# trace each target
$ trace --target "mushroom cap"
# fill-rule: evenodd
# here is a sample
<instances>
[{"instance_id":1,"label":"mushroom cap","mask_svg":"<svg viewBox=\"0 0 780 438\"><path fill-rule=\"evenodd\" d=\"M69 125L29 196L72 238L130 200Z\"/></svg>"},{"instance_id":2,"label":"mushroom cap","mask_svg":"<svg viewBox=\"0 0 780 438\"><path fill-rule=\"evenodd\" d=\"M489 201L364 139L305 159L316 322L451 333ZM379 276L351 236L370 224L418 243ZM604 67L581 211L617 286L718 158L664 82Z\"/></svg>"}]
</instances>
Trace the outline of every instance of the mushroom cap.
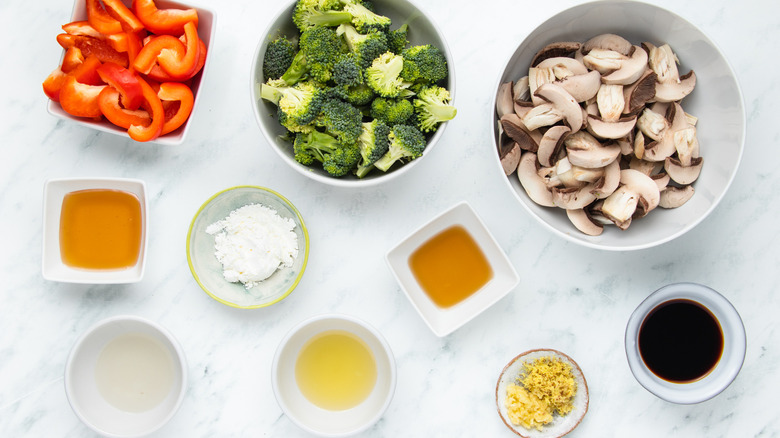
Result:
<instances>
[{"instance_id":1,"label":"mushroom cap","mask_svg":"<svg viewBox=\"0 0 780 438\"><path fill-rule=\"evenodd\" d=\"M552 57L544 60L534 67L539 68L562 68L568 70L573 75L580 75L588 73L587 67L582 63L570 57Z\"/></svg>"},{"instance_id":2,"label":"mushroom cap","mask_svg":"<svg viewBox=\"0 0 780 438\"><path fill-rule=\"evenodd\" d=\"M503 148L499 153L501 164L506 176L509 176L517 170L520 160L522 152L521 148L517 143L512 141L507 148Z\"/></svg>"},{"instance_id":3,"label":"mushroom cap","mask_svg":"<svg viewBox=\"0 0 780 438\"><path fill-rule=\"evenodd\" d=\"M688 185L693 183L698 177L702 168L703 161L702 157L692 158L690 166L683 166L680 161L671 157L667 157L664 163L664 168L673 181L681 185Z\"/></svg>"},{"instance_id":4,"label":"mushroom cap","mask_svg":"<svg viewBox=\"0 0 780 438\"><path fill-rule=\"evenodd\" d=\"M539 163L543 166L551 166L551 160L561 149L566 136L572 131L568 126L562 125L557 125L549 128L544 134L539 144L539 147L537 152Z\"/></svg>"},{"instance_id":5,"label":"mushroom cap","mask_svg":"<svg viewBox=\"0 0 780 438\"><path fill-rule=\"evenodd\" d=\"M536 152L538 148L538 143L534 137L532 136L523 122L514 112L503 116L500 120L500 122L506 135L516 142L520 148L533 152Z\"/></svg>"},{"instance_id":6,"label":"mushroom cap","mask_svg":"<svg viewBox=\"0 0 780 438\"><path fill-rule=\"evenodd\" d=\"M680 82L670 83L664 83L658 82L656 85L654 100L661 102L670 102L679 101L692 92L696 84L696 75L692 69L688 74L680 77Z\"/></svg>"},{"instance_id":7,"label":"mushroom cap","mask_svg":"<svg viewBox=\"0 0 780 438\"><path fill-rule=\"evenodd\" d=\"M568 210L571 209L579 209L584 208L597 199L593 192L596 186L593 182L582 187L560 188L555 187L551 189L553 203L557 206Z\"/></svg>"},{"instance_id":8,"label":"mushroom cap","mask_svg":"<svg viewBox=\"0 0 780 438\"><path fill-rule=\"evenodd\" d=\"M513 100L516 102L523 102L530 101L530 95L529 80L528 76L523 76L523 77L514 82L512 89L513 95Z\"/></svg>"},{"instance_id":9,"label":"mushroom cap","mask_svg":"<svg viewBox=\"0 0 780 438\"><path fill-rule=\"evenodd\" d=\"M631 43L624 38L618 35L609 33L605 33L594 37L585 42L580 49L583 54L587 54L594 49L598 49L611 50L620 53L625 56L630 56L632 51L634 48Z\"/></svg>"},{"instance_id":10,"label":"mushroom cap","mask_svg":"<svg viewBox=\"0 0 780 438\"><path fill-rule=\"evenodd\" d=\"M601 74L597 71L593 70L585 74L580 74L567 77L556 82L559 85L565 90L578 102L584 102L596 96L601 84ZM653 92L656 86L653 83Z\"/></svg>"},{"instance_id":11,"label":"mushroom cap","mask_svg":"<svg viewBox=\"0 0 780 438\"><path fill-rule=\"evenodd\" d=\"M589 213L584 209L567 209L566 212L569 219L575 227L586 235L597 236L603 232L603 225L597 222L591 218Z\"/></svg>"},{"instance_id":12,"label":"mushroom cap","mask_svg":"<svg viewBox=\"0 0 780 438\"><path fill-rule=\"evenodd\" d=\"M655 97L656 79L657 77L652 70L646 68L642 76L635 82L623 88L625 102L624 109L624 114L633 114L637 113L650 101Z\"/></svg>"},{"instance_id":13,"label":"mushroom cap","mask_svg":"<svg viewBox=\"0 0 780 438\"><path fill-rule=\"evenodd\" d=\"M512 92L513 86L513 82L507 82L500 85L497 93L496 102L496 111L499 119L505 115L514 112L514 101Z\"/></svg>"},{"instance_id":14,"label":"mushroom cap","mask_svg":"<svg viewBox=\"0 0 780 438\"><path fill-rule=\"evenodd\" d=\"M621 172L620 182L623 187L636 193L641 198L647 202L646 213L658 206L660 196L660 192L655 181L647 175L641 172L631 169L623 169Z\"/></svg>"},{"instance_id":15,"label":"mushroom cap","mask_svg":"<svg viewBox=\"0 0 780 438\"><path fill-rule=\"evenodd\" d=\"M620 146L614 143L603 145L594 137L585 131L579 131L568 136L564 141L570 162L574 165L587 168L598 168L603 167L616 160L621 152Z\"/></svg>"},{"instance_id":16,"label":"mushroom cap","mask_svg":"<svg viewBox=\"0 0 780 438\"><path fill-rule=\"evenodd\" d=\"M565 123L571 128L572 132L577 132L582 126L583 120L582 111L576 100L560 86L552 83L548 83L541 86L536 90L535 94L553 105L557 111L561 114Z\"/></svg>"},{"instance_id":17,"label":"mushroom cap","mask_svg":"<svg viewBox=\"0 0 780 438\"><path fill-rule=\"evenodd\" d=\"M628 85L637 81L644 73L647 68L648 54L639 47L634 46L634 50L630 57L621 63L620 68L602 77L602 83L609 84Z\"/></svg>"},{"instance_id":18,"label":"mushroom cap","mask_svg":"<svg viewBox=\"0 0 780 438\"><path fill-rule=\"evenodd\" d=\"M693 195L695 191L692 185L685 185L687 186L678 187L670 186L661 192L659 206L666 209L679 207L686 203Z\"/></svg>"},{"instance_id":19,"label":"mushroom cap","mask_svg":"<svg viewBox=\"0 0 780 438\"><path fill-rule=\"evenodd\" d=\"M537 157L535 153L531 152L524 152L521 156L517 170L518 178L522 186L531 200L540 205L550 207L555 206L552 199L552 194L548 189L543 178L540 177L537 172Z\"/></svg>"},{"instance_id":20,"label":"mushroom cap","mask_svg":"<svg viewBox=\"0 0 780 438\"><path fill-rule=\"evenodd\" d=\"M604 199L613 193L619 187L621 172L619 161L617 159L604 167L604 178L597 186L594 193L598 199Z\"/></svg>"},{"instance_id":21,"label":"mushroom cap","mask_svg":"<svg viewBox=\"0 0 780 438\"><path fill-rule=\"evenodd\" d=\"M544 47L536 53L531 62L531 67L534 67L545 59L553 57L559 57L570 56L581 48L581 42L554 42Z\"/></svg>"},{"instance_id":22,"label":"mushroom cap","mask_svg":"<svg viewBox=\"0 0 780 438\"><path fill-rule=\"evenodd\" d=\"M535 106L531 109L523 116L522 121L528 129L532 131L544 126L548 126L554 124L563 119L563 114L555 108L554 104L548 103Z\"/></svg>"},{"instance_id":23,"label":"mushroom cap","mask_svg":"<svg viewBox=\"0 0 780 438\"><path fill-rule=\"evenodd\" d=\"M591 115L589 115L587 121L587 131L596 137L603 139L619 139L628 136L634 128L638 117L634 116L627 118L623 118L613 122L603 120L602 118Z\"/></svg>"}]
</instances>

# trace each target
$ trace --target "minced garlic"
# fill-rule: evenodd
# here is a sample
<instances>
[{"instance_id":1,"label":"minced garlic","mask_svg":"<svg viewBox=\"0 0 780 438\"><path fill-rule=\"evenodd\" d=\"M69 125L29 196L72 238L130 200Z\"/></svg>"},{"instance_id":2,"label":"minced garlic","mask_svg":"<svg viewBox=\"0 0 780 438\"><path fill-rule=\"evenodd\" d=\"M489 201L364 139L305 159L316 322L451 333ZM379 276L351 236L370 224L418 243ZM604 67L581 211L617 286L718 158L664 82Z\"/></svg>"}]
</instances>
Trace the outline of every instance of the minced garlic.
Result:
<instances>
[{"instance_id":1,"label":"minced garlic","mask_svg":"<svg viewBox=\"0 0 780 438\"><path fill-rule=\"evenodd\" d=\"M508 384L506 390L506 394L505 405L507 409L507 415L510 421L515 425L520 425L527 429L535 428L541 431L544 425L550 423L553 419L551 410L547 402L530 393L520 386L515 384Z\"/></svg>"},{"instance_id":2,"label":"minced garlic","mask_svg":"<svg viewBox=\"0 0 780 438\"><path fill-rule=\"evenodd\" d=\"M517 379L518 384L507 384L506 395L504 403L507 410L507 415L513 424L522 426L528 429L535 428L541 431L543 426L553 421L553 413L564 416L573 410L573 399L577 389L577 385L571 369L571 365L557 358L551 357L540 357L530 362L523 364L523 369Z\"/></svg>"}]
</instances>

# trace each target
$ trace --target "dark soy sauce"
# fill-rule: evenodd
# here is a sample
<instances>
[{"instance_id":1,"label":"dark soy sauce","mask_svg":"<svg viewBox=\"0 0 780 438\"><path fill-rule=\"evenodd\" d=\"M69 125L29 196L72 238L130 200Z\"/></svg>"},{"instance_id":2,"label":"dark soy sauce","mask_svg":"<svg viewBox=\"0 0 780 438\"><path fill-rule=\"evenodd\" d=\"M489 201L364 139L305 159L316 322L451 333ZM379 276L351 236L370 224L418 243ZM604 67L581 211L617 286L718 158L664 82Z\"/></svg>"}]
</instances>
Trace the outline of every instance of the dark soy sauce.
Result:
<instances>
[{"instance_id":1,"label":"dark soy sauce","mask_svg":"<svg viewBox=\"0 0 780 438\"><path fill-rule=\"evenodd\" d=\"M639 349L642 359L650 370L659 377L670 382L683 383L697 380L707 375L719 361L723 347L723 333L717 319L704 307L698 303L684 299L678 299L665 302L656 307L645 317L639 332Z\"/></svg>"}]
</instances>

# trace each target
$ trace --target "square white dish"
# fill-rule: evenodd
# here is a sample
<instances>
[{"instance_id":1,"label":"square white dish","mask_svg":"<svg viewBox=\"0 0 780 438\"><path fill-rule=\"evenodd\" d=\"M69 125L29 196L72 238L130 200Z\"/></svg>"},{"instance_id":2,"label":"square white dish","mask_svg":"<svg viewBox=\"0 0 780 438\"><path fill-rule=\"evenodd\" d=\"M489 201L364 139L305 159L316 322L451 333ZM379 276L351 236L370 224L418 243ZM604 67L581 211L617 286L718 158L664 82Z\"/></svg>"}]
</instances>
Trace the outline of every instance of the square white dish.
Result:
<instances>
[{"instance_id":1,"label":"square white dish","mask_svg":"<svg viewBox=\"0 0 780 438\"><path fill-rule=\"evenodd\" d=\"M518 274L504 252L481 220L467 202L464 201L447 210L420 227L387 253L386 260L390 269L409 300L432 331L439 337L446 336L465 324L509 293L519 282ZM493 271L493 277L477 291L462 301L448 308L439 307L428 296L415 278L409 263L410 256L424 243L444 230L457 225L462 226L475 241L483 253Z\"/></svg>"},{"instance_id":2,"label":"square white dish","mask_svg":"<svg viewBox=\"0 0 780 438\"><path fill-rule=\"evenodd\" d=\"M185 3L161 0L157 0L156 5L160 8L177 8L184 9L195 8L198 12L198 36L205 44L209 52L201 72L191 79L190 86L194 96L193 110L184 125L173 131L149 142L168 145L178 145L183 143L198 106L199 98L199 91L204 80L210 65L211 51L216 31L216 12L210 9ZM70 121L79 125L100 131L117 135L130 139L127 130L113 124L104 119L95 120L73 116L64 111L58 102L47 99L47 109L48 113L58 118ZM82 0L76 0L74 4L71 21L87 20L86 2Z\"/></svg>"},{"instance_id":3,"label":"square white dish","mask_svg":"<svg viewBox=\"0 0 780 438\"><path fill-rule=\"evenodd\" d=\"M145 184L142 180L117 178L67 178L47 180L44 189L43 216L43 230L42 275L47 280L73 283L96 284L117 284L139 282L143 277L145 267L148 238L148 203ZM130 268L122 269L88 270L70 267L63 263L60 253L60 235L59 231L62 205L65 195L71 192L90 189L104 189L125 191L133 194L138 198L141 208L141 242L139 255L136 264Z\"/></svg>"}]
</instances>

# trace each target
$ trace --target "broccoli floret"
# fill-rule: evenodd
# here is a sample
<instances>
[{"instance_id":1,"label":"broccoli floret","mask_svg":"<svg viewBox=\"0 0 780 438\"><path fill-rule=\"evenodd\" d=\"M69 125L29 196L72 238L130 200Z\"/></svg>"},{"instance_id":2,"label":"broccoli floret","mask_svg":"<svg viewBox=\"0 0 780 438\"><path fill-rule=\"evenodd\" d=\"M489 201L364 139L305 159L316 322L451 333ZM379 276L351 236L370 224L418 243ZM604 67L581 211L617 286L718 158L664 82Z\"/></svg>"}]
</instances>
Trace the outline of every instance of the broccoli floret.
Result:
<instances>
[{"instance_id":1,"label":"broccoli floret","mask_svg":"<svg viewBox=\"0 0 780 438\"><path fill-rule=\"evenodd\" d=\"M356 144L359 136L362 131L362 112L354 106L337 98L329 98L324 101L321 108L320 113L314 121L315 125L323 128L330 134L334 136L343 144Z\"/></svg>"},{"instance_id":2,"label":"broccoli floret","mask_svg":"<svg viewBox=\"0 0 780 438\"><path fill-rule=\"evenodd\" d=\"M374 167L383 171L387 171L395 162L402 160L413 160L421 156L426 145L424 136L418 129L410 125L399 124L393 126L389 134L389 148L387 153L374 163Z\"/></svg>"},{"instance_id":3,"label":"broccoli floret","mask_svg":"<svg viewBox=\"0 0 780 438\"><path fill-rule=\"evenodd\" d=\"M266 80L271 79L278 79L285 73L290 66L298 50L295 42L289 40L282 36L280 36L268 43L263 61L263 73Z\"/></svg>"},{"instance_id":4,"label":"broccoli floret","mask_svg":"<svg viewBox=\"0 0 780 438\"><path fill-rule=\"evenodd\" d=\"M390 51L397 54L401 54L408 44L408 25L405 23L397 29L391 31L387 33L388 46Z\"/></svg>"},{"instance_id":5,"label":"broccoli floret","mask_svg":"<svg viewBox=\"0 0 780 438\"><path fill-rule=\"evenodd\" d=\"M363 124L362 132L358 140L362 160L357 164L356 175L360 178L364 177L373 167L373 163L385 155L389 148L389 135L390 129L388 125L377 119Z\"/></svg>"},{"instance_id":6,"label":"broccoli floret","mask_svg":"<svg viewBox=\"0 0 780 438\"><path fill-rule=\"evenodd\" d=\"M385 53L388 49L387 37L385 33L379 32L370 32L365 34L359 33L352 25L344 24L337 28L337 34L343 36L350 50L354 55L361 68L364 69L371 65L374 59Z\"/></svg>"},{"instance_id":7,"label":"broccoli floret","mask_svg":"<svg viewBox=\"0 0 780 438\"><path fill-rule=\"evenodd\" d=\"M349 53L347 54L342 54L334 64L332 72L332 79L337 85L344 86L356 86L363 83L363 76L362 69L358 63L353 53Z\"/></svg>"},{"instance_id":8,"label":"broccoli floret","mask_svg":"<svg viewBox=\"0 0 780 438\"><path fill-rule=\"evenodd\" d=\"M399 76L403 68L404 61L400 55L396 55L389 51L374 60L371 66L367 68L364 74L366 82L376 93L383 97L398 97L401 91L409 87L412 83L406 82Z\"/></svg>"},{"instance_id":9,"label":"broccoli floret","mask_svg":"<svg viewBox=\"0 0 780 438\"><path fill-rule=\"evenodd\" d=\"M323 83L328 81L331 77L331 72L334 63L342 51L342 43L340 38L333 29L322 27L314 27L308 29L301 34L299 44L299 51L295 56L289 68L281 77L288 85L292 85L303 79L307 74L316 80Z\"/></svg>"},{"instance_id":10,"label":"broccoli floret","mask_svg":"<svg viewBox=\"0 0 780 438\"><path fill-rule=\"evenodd\" d=\"M281 80L267 82L262 85L261 92L262 98L276 104L281 112L284 113L287 123L298 125L307 125L317 117L320 111L325 94L322 88L311 82L300 82L292 87L285 86Z\"/></svg>"},{"instance_id":11,"label":"broccoli floret","mask_svg":"<svg viewBox=\"0 0 780 438\"><path fill-rule=\"evenodd\" d=\"M362 33L368 33L374 31L383 32L387 32L391 24L391 18L377 14L357 0L341 0L344 4L344 11L349 12L353 17L351 21L357 30Z\"/></svg>"},{"instance_id":12,"label":"broccoli floret","mask_svg":"<svg viewBox=\"0 0 780 438\"><path fill-rule=\"evenodd\" d=\"M417 118L417 126L423 132L431 132L436 130L440 122L451 120L456 116L457 112L456 108L450 104L451 99L449 91L445 88L434 85L423 89L418 94L414 101L415 111Z\"/></svg>"},{"instance_id":13,"label":"broccoli floret","mask_svg":"<svg viewBox=\"0 0 780 438\"><path fill-rule=\"evenodd\" d=\"M337 177L345 175L354 169L361 157L359 148L357 144L344 144L338 141L338 139L328 134L314 130L310 132L297 134L293 146L294 156L295 160L304 165L311 165L315 160L322 163L323 169L331 175Z\"/></svg>"},{"instance_id":14,"label":"broccoli floret","mask_svg":"<svg viewBox=\"0 0 780 438\"><path fill-rule=\"evenodd\" d=\"M373 90L364 84L353 86L336 86L331 89L331 96L337 97L357 107L365 106L371 104L375 97Z\"/></svg>"},{"instance_id":15,"label":"broccoli floret","mask_svg":"<svg viewBox=\"0 0 780 438\"><path fill-rule=\"evenodd\" d=\"M334 27L351 21L353 17L351 13L342 10L342 5L340 0L298 0L294 9L292 18L294 23L301 32L313 27Z\"/></svg>"},{"instance_id":16,"label":"broccoli floret","mask_svg":"<svg viewBox=\"0 0 780 438\"><path fill-rule=\"evenodd\" d=\"M403 69L400 75L405 81L414 82L423 82L432 84L446 77L448 73L446 59L439 49L431 45L419 45L410 47L402 51L401 55L403 58Z\"/></svg>"},{"instance_id":17,"label":"broccoli floret","mask_svg":"<svg viewBox=\"0 0 780 438\"><path fill-rule=\"evenodd\" d=\"M414 107L410 101L405 99L389 99L378 97L372 101L370 113L371 117L381 120L389 125L402 124L407 123L414 113Z\"/></svg>"}]
</instances>

